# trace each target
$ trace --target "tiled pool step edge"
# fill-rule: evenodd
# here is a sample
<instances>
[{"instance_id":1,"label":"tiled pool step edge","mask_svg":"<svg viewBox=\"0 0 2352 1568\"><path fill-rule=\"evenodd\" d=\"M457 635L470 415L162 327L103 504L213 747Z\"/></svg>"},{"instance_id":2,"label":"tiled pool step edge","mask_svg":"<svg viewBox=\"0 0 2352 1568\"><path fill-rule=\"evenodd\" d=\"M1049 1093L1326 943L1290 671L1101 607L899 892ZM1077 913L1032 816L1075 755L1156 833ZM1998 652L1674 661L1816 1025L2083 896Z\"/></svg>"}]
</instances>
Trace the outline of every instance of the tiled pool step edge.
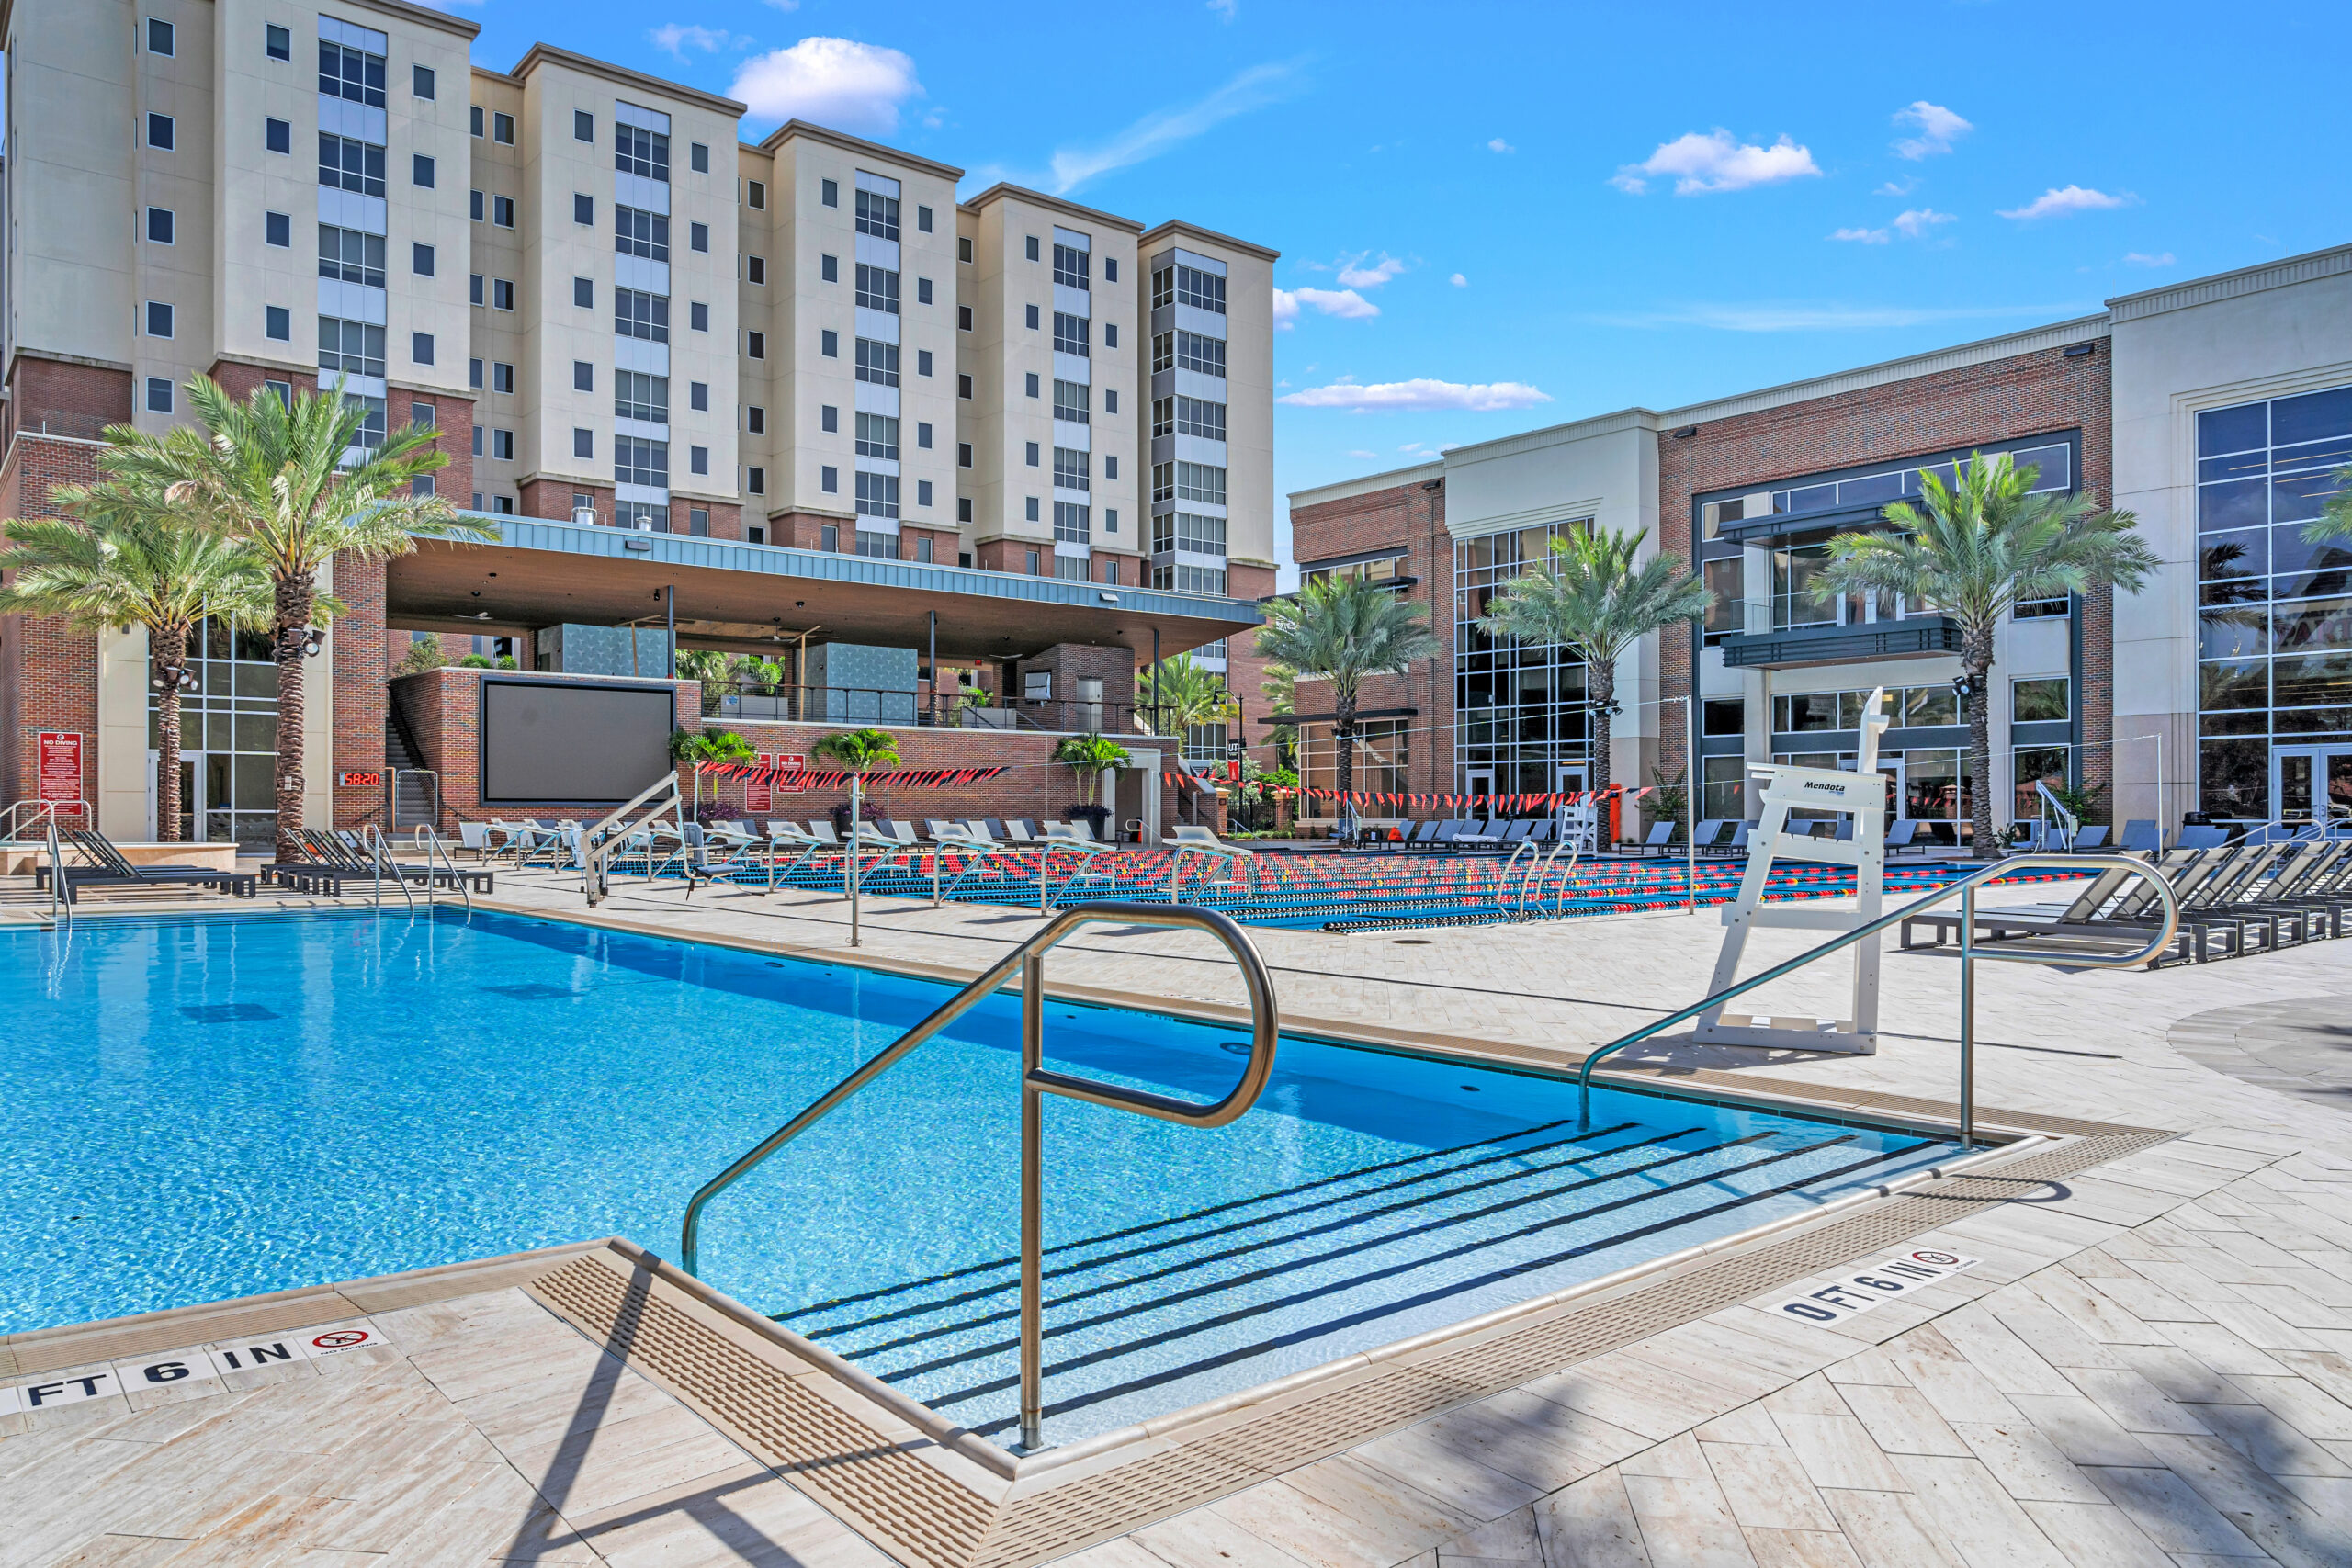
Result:
<instances>
[{"instance_id":1,"label":"tiled pool step edge","mask_svg":"<svg viewBox=\"0 0 2352 1568\"><path fill-rule=\"evenodd\" d=\"M306 1287L119 1318L27 1331L0 1337L0 1378L112 1360L206 1341L289 1330L520 1285L561 1262L605 1246L602 1240L570 1244L355 1280Z\"/></svg>"},{"instance_id":2,"label":"tiled pool step edge","mask_svg":"<svg viewBox=\"0 0 2352 1568\"><path fill-rule=\"evenodd\" d=\"M824 1369L837 1359L630 1244L617 1241L546 1269L526 1287L538 1300L715 1423L869 1539L914 1568L1014 1568L1048 1560L1278 1475L1396 1428L1670 1328L2022 1196L2054 1180L2170 1138L2171 1134L2109 1125L2097 1132L1990 1151L1962 1175L1923 1179L1890 1198L1867 1193L1859 1203L1588 1284L1544 1304L1497 1314L1133 1428L1018 1461L857 1373L844 1381Z\"/></svg>"}]
</instances>

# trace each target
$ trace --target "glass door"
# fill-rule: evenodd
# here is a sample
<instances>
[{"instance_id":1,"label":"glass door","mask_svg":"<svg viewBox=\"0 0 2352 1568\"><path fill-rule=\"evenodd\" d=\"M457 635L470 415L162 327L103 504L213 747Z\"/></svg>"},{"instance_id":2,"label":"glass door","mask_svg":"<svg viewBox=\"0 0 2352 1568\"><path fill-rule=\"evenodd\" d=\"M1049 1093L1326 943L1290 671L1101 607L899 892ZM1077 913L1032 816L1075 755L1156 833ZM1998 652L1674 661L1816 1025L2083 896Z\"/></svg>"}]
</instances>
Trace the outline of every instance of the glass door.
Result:
<instances>
[{"instance_id":1,"label":"glass door","mask_svg":"<svg viewBox=\"0 0 2352 1568\"><path fill-rule=\"evenodd\" d=\"M2352 745L2274 747L2271 761L2271 804L2273 819L2292 829L2318 822L2326 824L2332 831L2340 832L2352 826Z\"/></svg>"},{"instance_id":2,"label":"glass door","mask_svg":"<svg viewBox=\"0 0 2352 1568\"><path fill-rule=\"evenodd\" d=\"M1466 795L1483 801L1489 801L1495 790L1495 771L1491 766L1464 770L1464 790ZM1481 804L1463 808L1463 813L1466 818L1474 809L1483 815L1491 813L1488 805Z\"/></svg>"}]
</instances>

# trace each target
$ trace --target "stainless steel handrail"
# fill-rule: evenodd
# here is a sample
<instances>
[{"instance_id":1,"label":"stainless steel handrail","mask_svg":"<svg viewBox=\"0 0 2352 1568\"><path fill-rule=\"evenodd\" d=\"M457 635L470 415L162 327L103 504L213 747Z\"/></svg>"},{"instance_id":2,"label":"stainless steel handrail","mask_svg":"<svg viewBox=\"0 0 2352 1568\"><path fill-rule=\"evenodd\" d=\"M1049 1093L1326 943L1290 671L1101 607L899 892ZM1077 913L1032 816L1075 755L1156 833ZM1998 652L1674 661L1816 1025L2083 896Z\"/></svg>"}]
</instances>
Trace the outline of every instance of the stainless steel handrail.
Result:
<instances>
[{"instance_id":1,"label":"stainless steel handrail","mask_svg":"<svg viewBox=\"0 0 2352 1568\"><path fill-rule=\"evenodd\" d=\"M2012 857L1980 868L1915 902L1883 916L1596 1049L1585 1057L1578 1072L1580 1123L1590 1126L1589 1078L1598 1061L1692 1018L1718 1005L1912 918L1957 894L1961 897L1960 1132L1963 1148L1973 1145L1973 963L1978 959L2096 968L2132 968L2167 949L2177 932L2179 907L2172 887L2152 864L2125 854L2033 854ZM2077 870L2096 866L2131 871L2151 883L2165 910L2158 933L2138 952L2120 955L2079 953L2039 953L2024 949L1979 952L1974 949L1975 892L1985 883L2029 865Z\"/></svg>"},{"instance_id":2,"label":"stainless steel handrail","mask_svg":"<svg viewBox=\"0 0 2352 1568\"><path fill-rule=\"evenodd\" d=\"M376 904L380 908L380 890L384 876L384 867L389 863L392 869L392 880L401 892L410 911L413 913L414 898L407 881L380 829L370 823L365 829L365 841L369 845L374 876ZM428 874L428 897L430 892Z\"/></svg>"},{"instance_id":3,"label":"stainless steel handrail","mask_svg":"<svg viewBox=\"0 0 2352 1568\"><path fill-rule=\"evenodd\" d=\"M421 825L418 830L424 837L427 852L426 869L429 887L435 858L438 858L447 866L453 884L461 894L469 919L473 912L469 884L434 829Z\"/></svg>"},{"instance_id":4,"label":"stainless steel handrail","mask_svg":"<svg viewBox=\"0 0 2352 1568\"><path fill-rule=\"evenodd\" d=\"M70 931L73 919L73 899L70 886L66 886L61 838L53 811L48 817L46 840L51 901L51 926L53 931L60 925L60 911L62 907L63 925Z\"/></svg>"},{"instance_id":5,"label":"stainless steel handrail","mask_svg":"<svg viewBox=\"0 0 2352 1568\"><path fill-rule=\"evenodd\" d=\"M662 775L628 801L592 826L581 830L580 847L584 895L591 908L601 903L609 891L609 861L635 829L646 827L666 809L677 819L679 805L677 778L674 769ZM616 831L632 813L666 791L670 798L640 821L628 824L629 831Z\"/></svg>"},{"instance_id":6,"label":"stainless steel handrail","mask_svg":"<svg viewBox=\"0 0 2352 1568\"><path fill-rule=\"evenodd\" d=\"M1032 1450L1042 1440L1042 1095L1050 1093L1205 1130L1228 1125L1249 1111L1271 1077L1280 1024L1271 978L1253 943L1242 929L1222 914L1196 908L1103 901L1071 905L887 1048L858 1067L694 1194L681 1224L680 1264L687 1274L697 1274L700 1213L712 1199L981 1001L995 994L1018 970L1023 995L1020 1334L1021 1442ZM1242 972L1253 1019L1250 1056L1238 1083L1224 1099L1206 1105L1047 1071L1042 1064L1045 953L1083 926L1102 922L1207 931L1226 946Z\"/></svg>"}]
</instances>

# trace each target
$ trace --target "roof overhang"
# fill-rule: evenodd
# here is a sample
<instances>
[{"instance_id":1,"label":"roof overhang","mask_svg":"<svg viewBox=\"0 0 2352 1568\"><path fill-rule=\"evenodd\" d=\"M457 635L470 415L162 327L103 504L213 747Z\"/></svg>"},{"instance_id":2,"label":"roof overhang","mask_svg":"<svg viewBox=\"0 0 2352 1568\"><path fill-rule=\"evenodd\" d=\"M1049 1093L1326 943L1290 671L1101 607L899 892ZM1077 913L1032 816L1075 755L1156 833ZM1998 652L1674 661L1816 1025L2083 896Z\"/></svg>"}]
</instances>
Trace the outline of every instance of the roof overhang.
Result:
<instances>
[{"instance_id":1,"label":"roof overhang","mask_svg":"<svg viewBox=\"0 0 2352 1568\"><path fill-rule=\"evenodd\" d=\"M473 513L469 518L499 536L495 544L427 542L387 564L386 620L399 628L516 635L554 624L665 624L673 605L683 644L750 650L802 638L927 649L934 613L941 658L991 660L1027 656L1058 644L1128 647L1143 658L1170 655L1247 631L1263 621L1254 602L531 519Z\"/></svg>"}]
</instances>

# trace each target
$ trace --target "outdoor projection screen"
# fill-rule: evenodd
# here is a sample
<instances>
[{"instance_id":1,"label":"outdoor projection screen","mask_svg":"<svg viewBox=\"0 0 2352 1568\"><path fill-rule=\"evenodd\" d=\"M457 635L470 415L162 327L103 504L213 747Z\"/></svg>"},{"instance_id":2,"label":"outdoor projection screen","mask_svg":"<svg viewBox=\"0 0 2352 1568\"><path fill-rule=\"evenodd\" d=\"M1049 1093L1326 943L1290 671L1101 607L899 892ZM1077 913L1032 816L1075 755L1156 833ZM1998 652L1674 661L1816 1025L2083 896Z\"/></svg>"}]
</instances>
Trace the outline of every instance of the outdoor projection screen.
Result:
<instances>
[{"instance_id":1,"label":"outdoor projection screen","mask_svg":"<svg viewBox=\"0 0 2352 1568\"><path fill-rule=\"evenodd\" d=\"M484 680L481 683L481 798L484 804L619 805L669 771L673 697L671 687Z\"/></svg>"}]
</instances>

